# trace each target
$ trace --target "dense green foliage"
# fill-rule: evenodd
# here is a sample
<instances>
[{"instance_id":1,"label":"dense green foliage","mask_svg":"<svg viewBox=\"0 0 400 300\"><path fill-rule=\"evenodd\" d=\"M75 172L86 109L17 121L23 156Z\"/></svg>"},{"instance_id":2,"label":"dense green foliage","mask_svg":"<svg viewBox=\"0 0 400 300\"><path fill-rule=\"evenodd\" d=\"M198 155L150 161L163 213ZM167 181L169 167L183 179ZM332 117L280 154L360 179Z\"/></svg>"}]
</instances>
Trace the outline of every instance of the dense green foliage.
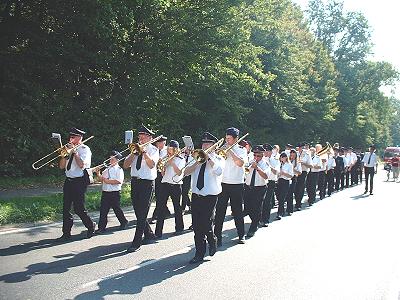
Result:
<instances>
[{"instance_id":1,"label":"dense green foliage","mask_svg":"<svg viewBox=\"0 0 400 300\"><path fill-rule=\"evenodd\" d=\"M102 161L111 148L123 149L123 132L144 123L167 136L180 140L181 135L190 134L197 141L201 132L207 129L221 137L226 127L236 126L249 134L252 142L293 143L305 140L338 142L364 147L372 141L382 146L398 138L398 128L392 116L399 107L395 99L388 99L378 89L383 85L392 83L398 75L388 63L367 61L370 48L370 30L364 17L359 14L343 12L339 3L333 2L324 7L319 0L312 1L308 16L311 26L298 7L287 0L103 0L73 1L51 0L34 1L8 0L0 3L0 81L1 121L0 175L17 176L49 173L48 167L35 173L29 166L35 159L51 151L50 132L61 132L66 137L69 127L77 126L96 136L91 145L94 163Z\"/></svg>"}]
</instances>

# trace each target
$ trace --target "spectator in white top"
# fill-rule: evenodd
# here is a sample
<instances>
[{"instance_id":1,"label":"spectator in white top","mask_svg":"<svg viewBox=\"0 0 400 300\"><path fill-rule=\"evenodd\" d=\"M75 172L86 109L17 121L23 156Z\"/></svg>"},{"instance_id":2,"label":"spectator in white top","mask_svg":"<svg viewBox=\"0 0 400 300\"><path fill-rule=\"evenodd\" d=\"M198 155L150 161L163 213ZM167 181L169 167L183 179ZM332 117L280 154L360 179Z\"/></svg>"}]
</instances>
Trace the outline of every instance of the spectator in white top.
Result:
<instances>
[{"instance_id":1,"label":"spectator in white top","mask_svg":"<svg viewBox=\"0 0 400 300\"><path fill-rule=\"evenodd\" d=\"M127 228L128 221L125 216L120 206L120 193L123 181L124 181L124 174L123 169L119 166L118 162L122 159L122 155L118 151L113 150L110 154L110 165L102 173L100 167L94 170L97 175L98 180L102 183L102 194L101 199L100 214L98 224L98 228L97 233L103 233L106 231L107 223L107 217L111 207L120 223L120 230Z\"/></svg>"},{"instance_id":2,"label":"spectator in white top","mask_svg":"<svg viewBox=\"0 0 400 300\"><path fill-rule=\"evenodd\" d=\"M293 200L296 187L298 180L298 175L299 177L302 173L302 168L301 164L298 159L296 150L292 149L290 152L289 160L293 167L294 176L292 177L288 192L286 196L285 202L287 203L286 209L286 213L289 217L293 212Z\"/></svg>"},{"instance_id":3,"label":"spectator in white top","mask_svg":"<svg viewBox=\"0 0 400 300\"><path fill-rule=\"evenodd\" d=\"M318 180L319 173L321 170L323 166L322 167L322 162L320 158L316 153L316 150L313 146L310 150L312 165L311 169L307 177L307 187L308 201L308 205L311 206L314 204L316 195L316 187Z\"/></svg>"}]
</instances>

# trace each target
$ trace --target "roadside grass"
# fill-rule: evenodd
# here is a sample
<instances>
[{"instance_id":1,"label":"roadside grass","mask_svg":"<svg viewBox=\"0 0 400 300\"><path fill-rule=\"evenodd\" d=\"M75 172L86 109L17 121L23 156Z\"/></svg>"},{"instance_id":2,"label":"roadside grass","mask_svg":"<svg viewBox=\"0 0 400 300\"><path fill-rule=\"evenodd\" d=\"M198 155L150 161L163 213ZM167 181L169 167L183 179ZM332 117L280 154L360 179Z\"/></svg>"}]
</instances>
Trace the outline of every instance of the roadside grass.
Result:
<instances>
[{"instance_id":1,"label":"roadside grass","mask_svg":"<svg viewBox=\"0 0 400 300\"><path fill-rule=\"evenodd\" d=\"M45 176L25 177L21 178L5 177L0 178L0 189L4 190L15 189L32 188L36 187L57 186L62 186L65 179L65 177L57 175L48 175L50 176Z\"/></svg>"},{"instance_id":2,"label":"roadside grass","mask_svg":"<svg viewBox=\"0 0 400 300\"><path fill-rule=\"evenodd\" d=\"M51 195L31 197L21 197L4 200L0 200L0 225L20 223L47 221L54 221L62 219L63 194L61 193ZM98 211L100 207L101 195L101 191L86 192L86 207L88 211ZM130 184L124 184L121 193L121 205L122 207L131 205L130 192Z\"/></svg>"}]
</instances>

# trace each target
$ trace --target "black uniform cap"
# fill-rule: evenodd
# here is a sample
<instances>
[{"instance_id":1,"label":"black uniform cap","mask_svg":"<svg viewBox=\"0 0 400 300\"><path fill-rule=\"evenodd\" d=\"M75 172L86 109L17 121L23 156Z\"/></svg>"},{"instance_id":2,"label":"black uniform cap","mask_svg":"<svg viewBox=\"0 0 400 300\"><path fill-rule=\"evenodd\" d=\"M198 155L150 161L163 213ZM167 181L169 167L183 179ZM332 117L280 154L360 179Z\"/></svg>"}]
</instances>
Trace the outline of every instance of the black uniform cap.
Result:
<instances>
[{"instance_id":1,"label":"black uniform cap","mask_svg":"<svg viewBox=\"0 0 400 300\"><path fill-rule=\"evenodd\" d=\"M204 132L202 136L202 143L213 143L217 142L218 139L215 136L208 132Z\"/></svg>"},{"instance_id":2,"label":"black uniform cap","mask_svg":"<svg viewBox=\"0 0 400 300\"><path fill-rule=\"evenodd\" d=\"M86 132L75 127L72 127L70 130L69 135L72 136L84 136L82 135L86 134Z\"/></svg>"},{"instance_id":3,"label":"black uniform cap","mask_svg":"<svg viewBox=\"0 0 400 300\"><path fill-rule=\"evenodd\" d=\"M257 145L253 147L252 150L253 153L258 153L263 152L265 151L265 147L264 149L263 145Z\"/></svg>"},{"instance_id":4,"label":"black uniform cap","mask_svg":"<svg viewBox=\"0 0 400 300\"><path fill-rule=\"evenodd\" d=\"M154 132L148 128L144 125L143 124L139 127L138 132L139 134L154 135Z\"/></svg>"}]
</instances>

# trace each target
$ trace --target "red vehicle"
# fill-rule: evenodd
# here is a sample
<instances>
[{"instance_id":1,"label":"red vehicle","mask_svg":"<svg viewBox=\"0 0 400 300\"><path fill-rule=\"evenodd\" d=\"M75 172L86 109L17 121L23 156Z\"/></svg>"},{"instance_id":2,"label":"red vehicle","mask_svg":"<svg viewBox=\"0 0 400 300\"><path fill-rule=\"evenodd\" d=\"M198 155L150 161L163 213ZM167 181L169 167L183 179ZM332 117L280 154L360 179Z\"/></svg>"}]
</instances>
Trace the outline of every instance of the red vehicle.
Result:
<instances>
[{"instance_id":1,"label":"red vehicle","mask_svg":"<svg viewBox=\"0 0 400 300\"><path fill-rule=\"evenodd\" d=\"M384 166L385 168L391 165L391 160L395 155L400 154L400 147L387 147L384 152L383 158L384 160Z\"/></svg>"}]
</instances>

